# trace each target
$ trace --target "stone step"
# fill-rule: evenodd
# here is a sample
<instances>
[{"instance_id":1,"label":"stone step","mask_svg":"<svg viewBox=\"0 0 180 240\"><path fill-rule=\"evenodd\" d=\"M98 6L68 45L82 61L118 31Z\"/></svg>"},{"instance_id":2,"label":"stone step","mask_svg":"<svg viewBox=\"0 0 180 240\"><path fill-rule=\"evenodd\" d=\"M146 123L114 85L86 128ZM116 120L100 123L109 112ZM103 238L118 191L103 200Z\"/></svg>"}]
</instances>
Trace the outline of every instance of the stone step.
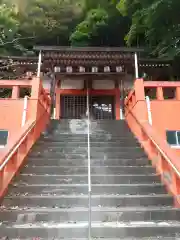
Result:
<instances>
[{"instance_id":1,"label":"stone step","mask_svg":"<svg viewBox=\"0 0 180 240\"><path fill-rule=\"evenodd\" d=\"M117 124L119 126L124 126L122 127L126 126L127 128L127 124L125 120L121 120L107 119L99 119L93 120L95 119L90 119L90 123L91 122L94 124L98 124L96 125L100 124L111 125ZM55 126L60 125L64 125L62 124L66 125L72 122L72 121L76 121L80 123L85 121L88 119L83 118L85 119L66 119L56 120L52 120L51 125L54 125L55 123Z\"/></svg>"},{"instance_id":2,"label":"stone step","mask_svg":"<svg viewBox=\"0 0 180 240\"><path fill-rule=\"evenodd\" d=\"M55 210L59 208L63 209L65 208L84 207L88 207L88 195L72 195L66 196L62 195L46 196L42 196L38 195L36 196L17 196L5 197L1 207L2 209L11 210L15 209L23 211L27 209L36 208L42 207L44 211L47 208L54 208ZM154 195L98 195L92 195L92 207L97 207L101 208L106 207L117 207L115 208L124 207L135 207L142 206L140 207L161 206L159 207L166 206L172 206L173 200L171 196L167 194L158 194Z\"/></svg>"},{"instance_id":3,"label":"stone step","mask_svg":"<svg viewBox=\"0 0 180 240\"><path fill-rule=\"evenodd\" d=\"M9 193L8 196L12 196L17 195L15 196L23 195L21 196L46 195L69 195L88 194L88 184L46 184L48 185L38 183L34 184L21 185L20 183L14 183L11 188ZM132 195L136 194L141 195L164 194L166 193L164 186L160 183L154 183L150 184L97 184L92 184L92 193L93 195L97 195L101 194L104 195L106 194L111 195L109 194L118 195Z\"/></svg>"},{"instance_id":4,"label":"stone step","mask_svg":"<svg viewBox=\"0 0 180 240\"><path fill-rule=\"evenodd\" d=\"M88 152L88 148L87 147L81 148L83 147L76 147L72 148L66 147L61 147L57 148L40 148L32 149L30 156L33 155L33 156L37 154L38 155L45 154L47 153L49 157L49 154L55 156L65 154L74 154L78 155L85 154ZM144 157L146 156L142 149L132 149L132 150L120 148L118 149L119 148L108 150L107 150L104 148L90 148L91 156L99 155L104 156L104 154L111 156L113 155L115 157L119 158L123 155L127 155L133 157L133 155L134 155L138 157Z\"/></svg>"},{"instance_id":5,"label":"stone step","mask_svg":"<svg viewBox=\"0 0 180 240\"><path fill-rule=\"evenodd\" d=\"M97 126L106 126L104 127L112 126L116 125L117 126L125 128L126 127L127 129L127 123L124 121L120 121L122 122L115 120L106 120L100 121L102 120L95 120L91 119L89 120L90 124ZM56 122L51 122L51 126L55 126L53 127L58 128L60 126L72 126L74 122L75 124L76 122L75 126L79 124L79 126L84 125L89 121L86 119L73 119L69 120L67 119L65 120L59 120L61 121L54 123Z\"/></svg>"},{"instance_id":6,"label":"stone step","mask_svg":"<svg viewBox=\"0 0 180 240\"><path fill-rule=\"evenodd\" d=\"M82 166L87 166L88 164L88 159L71 159L65 158L67 159L52 158L48 158L44 159L43 157L29 157L28 160L28 164L34 166L32 165L41 166L66 166L77 166L75 165ZM140 158L138 159L95 159L91 159L91 165L98 166L118 166L116 167L123 166L145 166L150 165L150 161L147 160L147 158Z\"/></svg>"},{"instance_id":7,"label":"stone step","mask_svg":"<svg viewBox=\"0 0 180 240\"><path fill-rule=\"evenodd\" d=\"M115 130L119 132L120 133L122 132L130 134L131 133L132 135L132 132L130 130L123 126L119 126L115 124L116 125L101 125L90 123L90 131L95 132L95 133L98 132L115 132ZM80 126L75 124L74 126L70 124L70 125L67 126L63 125L59 125L55 128L53 128L51 129L53 133L56 132L66 131L70 133L75 133L77 130L77 133L83 134L83 130L86 131L87 131L88 127L88 123L86 122L85 122Z\"/></svg>"},{"instance_id":8,"label":"stone step","mask_svg":"<svg viewBox=\"0 0 180 240\"><path fill-rule=\"evenodd\" d=\"M92 135L96 135L111 134L115 136L123 136L121 135L127 136L131 136L132 138L132 132L128 130L122 128L118 128L114 126L113 128L109 127L100 127L92 126L90 125L89 133ZM73 128L60 127L57 129L54 130L49 134L54 135L71 135L76 134L81 135L86 134L87 136L88 132L88 128L87 125L83 128L79 128L71 129Z\"/></svg>"},{"instance_id":9,"label":"stone step","mask_svg":"<svg viewBox=\"0 0 180 240\"><path fill-rule=\"evenodd\" d=\"M45 153L53 152L53 154L66 153L76 153L81 154L88 151L88 146L83 146L69 147L68 144L67 145L63 147L59 146L53 147L50 146L46 148L39 147L35 147L31 150L34 152L38 152ZM141 148L131 148L115 147L117 148L111 147L90 147L91 154L92 153L105 153L110 154L115 153L116 155L119 154L129 153L129 151L132 155L135 154L141 154L145 155Z\"/></svg>"},{"instance_id":10,"label":"stone step","mask_svg":"<svg viewBox=\"0 0 180 240\"><path fill-rule=\"evenodd\" d=\"M101 137L105 136L106 137L121 138L125 139L129 138L128 139L132 138L133 139L134 137L131 132L121 129L113 128L115 129L101 129L97 130L97 129L90 128L89 133L92 138L95 138L96 136ZM88 130L86 126L86 129L80 130L61 129L53 131L49 134L49 137L60 137L62 136L66 138L73 136L82 137L82 136L86 137L88 134ZM47 135L43 135L46 137L48 137Z\"/></svg>"},{"instance_id":11,"label":"stone step","mask_svg":"<svg viewBox=\"0 0 180 240\"><path fill-rule=\"evenodd\" d=\"M82 184L86 184L88 183L88 179L87 175L83 176L84 175L48 175L50 176L44 175L38 175L20 174L22 175L18 176L16 181L20 184L28 184L26 183L33 184L37 184L35 183L44 184L78 184L76 183ZM131 183L136 184L140 184L145 183L143 184L156 183L160 183L160 177L152 174L153 175L91 175L91 178L92 184L120 184L118 183L125 184L129 184Z\"/></svg>"},{"instance_id":12,"label":"stone step","mask_svg":"<svg viewBox=\"0 0 180 240\"><path fill-rule=\"evenodd\" d=\"M79 141L81 142L75 141L69 141L67 142L63 141L55 142L45 141L41 140L36 143L34 147L55 147L53 148L60 147L64 147L66 146L71 147L75 147L79 146L83 147L87 147L87 141ZM118 148L131 149L136 148L140 148L140 146L138 142L133 141L133 142L131 145L129 141L127 142L121 142L113 141L99 142L95 141L97 142L91 142L91 147L107 147ZM121 145L124 144L124 146Z\"/></svg>"},{"instance_id":13,"label":"stone step","mask_svg":"<svg viewBox=\"0 0 180 240\"><path fill-rule=\"evenodd\" d=\"M72 129L80 127L85 127L88 123L92 126L98 128L98 129L102 127L106 128L110 127L109 128L113 127L125 129L130 130L127 128L127 124L125 122L123 123L119 123L115 121L109 122L103 122L91 121L93 120L87 121L89 120L85 119L82 121L76 120L72 120L68 122L59 122L59 124L55 124L51 123L52 128L54 129L58 129L62 127L64 128L68 128Z\"/></svg>"},{"instance_id":14,"label":"stone step","mask_svg":"<svg viewBox=\"0 0 180 240\"><path fill-rule=\"evenodd\" d=\"M74 167L64 166L57 167L59 166L27 166L23 169L23 173L36 174L60 174L65 175L65 174L69 175L78 174L87 174L87 167L78 166ZM137 166L133 167L129 166L114 167L96 166L91 166L91 174L97 175L102 174L136 174L150 174L155 173L155 170L150 166L145 166L141 167Z\"/></svg>"},{"instance_id":15,"label":"stone step","mask_svg":"<svg viewBox=\"0 0 180 240\"><path fill-rule=\"evenodd\" d=\"M95 122L89 121L84 121L79 124L75 122L74 121L74 125L72 122L67 124L61 124L54 126L51 127L52 130L60 131L61 129L66 130L72 131L72 132L76 130L83 130L87 129L88 124L89 122L90 129L93 129L94 131L109 130L115 130L115 129L124 131L129 132L131 132L129 128L128 130L126 123L124 126L124 124L120 125L121 124L116 124L115 122L112 124L103 123L105 124L99 124Z\"/></svg>"},{"instance_id":16,"label":"stone step","mask_svg":"<svg viewBox=\"0 0 180 240\"><path fill-rule=\"evenodd\" d=\"M74 122L75 124L72 123L72 121L68 123L61 123L57 125L52 126L54 130L55 129L62 129L60 128L67 129L73 129L86 127L88 124L89 123L91 127L95 128L96 129L100 129L102 128L109 129L107 128L111 129L118 128L116 129L121 129L129 131L131 130L127 128L127 124L120 124L115 122L115 121L110 123L106 122L102 123L104 122L98 123L99 122L94 122L90 120L91 121L83 121L79 124L75 122Z\"/></svg>"},{"instance_id":17,"label":"stone step","mask_svg":"<svg viewBox=\"0 0 180 240\"><path fill-rule=\"evenodd\" d=\"M108 119L89 119L93 122L98 123L115 123L113 122L120 124L125 124L127 125L125 121L126 120L122 120ZM61 119L62 120L52 120L52 123L56 123L55 122L59 124L64 123L71 122L69 121L76 120L78 119ZM78 120L79 121L84 121L85 119L84 117L83 119L79 119Z\"/></svg>"},{"instance_id":18,"label":"stone step","mask_svg":"<svg viewBox=\"0 0 180 240\"><path fill-rule=\"evenodd\" d=\"M99 130L90 129L89 134L92 139L96 137L101 138L104 136L104 137L109 139L111 136L111 138L120 139L134 139L134 137L131 132L120 130L122 129L107 130L103 129ZM87 129L84 130L80 132L73 132L69 130L62 129L57 131L57 130L52 132L49 134L44 135L44 138L62 137L65 138L85 138L88 136L88 132Z\"/></svg>"},{"instance_id":19,"label":"stone step","mask_svg":"<svg viewBox=\"0 0 180 240\"><path fill-rule=\"evenodd\" d=\"M128 141L126 140L133 141L135 139L131 134L125 133L127 134L122 133L122 135L121 135L117 133L117 135L109 133L98 134L93 133L95 134L90 134L90 139L93 141L107 140L122 141ZM52 140L56 141L61 140L86 140L88 135L86 134L88 133L82 134L67 134L58 133L50 135L41 137L41 140Z\"/></svg>"},{"instance_id":20,"label":"stone step","mask_svg":"<svg viewBox=\"0 0 180 240\"><path fill-rule=\"evenodd\" d=\"M44 140L38 141L36 145L34 146L43 146L41 147L48 146L67 146L68 143L68 146L87 146L87 139L81 140L69 140L67 141L62 139L55 141L57 140L54 139L50 140ZM139 143L136 141L127 141L121 140L123 141L115 140L107 140L105 139L102 141L97 142L96 138L95 141L92 141L90 142L91 146L100 147L104 145L121 147L125 147L125 149L129 147L131 148L135 147L139 147Z\"/></svg>"},{"instance_id":21,"label":"stone step","mask_svg":"<svg viewBox=\"0 0 180 240\"><path fill-rule=\"evenodd\" d=\"M48 150L44 152L44 150L34 151L32 151L29 155L29 157L36 157L40 156L46 158L50 158L54 157L65 158L73 159L86 158L87 160L87 149L83 151L84 150L78 150L78 148L71 151L62 152L48 151ZM141 152L133 152L133 153L129 151L120 152L99 152L91 151L90 156L92 158L99 158L103 159L112 158L110 159L125 158L129 159L136 158L142 158L146 157L145 153Z\"/></svg>"},{"instance_id":22,"label":"stone step","mask_svg":"<svg viewBox=\"0 0 180 240\"><path fill-rule=\"evenodd\" d=\"M122 129L107 130L103 129L99 130L90 129L89 133L91 138L95 138L96 136L100 138L104 137L103 136L107 138L123 139L134 139L134 137L131 132L120 130ZM69 130L64 130L62 129L57 131L57 130L52 132L49 134L44 135L45 138L52 137L56 137L71 138L84 138L88 136L88 132L87 129L84 130L80 132L73 132Z\"/></svg>"},{"instance_id":23,"label":"stone step","mask_svg":"<svg viewBox=\"0 0 180 240\"><path fill-rule=\"evenodd\" d=\"M93 237L105 238L120 238L120 239L129 237L133 238L134 237L140 238L149 237L154 237L158 236L165 237L171 236L173 239L180 235L180 224L177 222L134 222L124 223L110 222L112 223L107 222L101 223L103 222L93 222L92 225L92 230L91 232ZM88 222L78 222L76 223L52 223L48 224L44 223L24 224L13 224L9 226L4 225L0 226L0 237L7 236L11 238L13 237L24 238L30 237L35 238L33 237L46 238L48 235L48 238L60 238L58 237L65 238L80 238L88 236Z\"/></svg>"},{"instance_id":24,"label":"stone step","mask_svg":"<svg viewBox=\"0 0 180 240\"><path fill-rule=\"evenodd\" d=\"M140 146L135 147L131 147L125 146L127 147L117 146L119 145L114 146L113 144L109 144L103 145L101 143L101 146L90 146L91 151L102 152L106 151L109 152L124 152L128 151L135 152L143 152L142 148L138 147ZM46 144L48 145L44 145L45 150L53 150L54 152L71 151L75 150L76 149L80 151L84 151L87 150L88 146L86 143L82 145L81 144L77 144L73 146L69 146L69 143L65 144L67 145L61 146L62 145L57 146ZM33 150L36 151L42 150L42 145L37 145L33 147Z\"/></svg>"},{"instance_id":25,"label":"stone step","mask_svg":"<svg viewBox=\"0 0 180 240\"><path fill-rule=\"evenodd\" d=\"M121 240L173 240L171 239L173 238L164 236L163 237L159 236L156 237L145 238L141 239L143 238L134 238L133 236L133 239L131 238L121 238ZM59 240L87 240L87 236L86 238L63 238L65 237L61 238L61 237L57 239ZM13 238L3 237L4 238L0 238L0 240L17 240L17 238ZM119 240L119 238L103 238L103 240ZM55 240L54 236L53 238L42 238L39 240ZM102 240L102 238L91 237L92 240ZM28 238L29 237L25 238L21 238L21 240L32 240L32 238ZM179 240L178 236L176 239L176 237L172 239L174 240ZM40 239L36 237L36 238L33 239L38 240Z\"/></svg>"},{"instance_id":26,"label":"stone step","mask_svg":"<svg viewBox=\"0 0 180 240\"><path fill-rule=\"evenodd\" d=\"M166 207L165 208L153 207L145 208L147 207L138 207L134 208L129 208L92 208L92 221L107 222L118 222L141 221L178 221L180 218L180 210ZM31 208L33 209L28 209L24 211L15 210L8 211L4 209L0 215L2 224L10 224L10 222L18 224L22 224L38 222L69 222L88 221L88 208L83 208L61 209L50 209L52 208L45 209Z\"/></svg>"}]
</instances>

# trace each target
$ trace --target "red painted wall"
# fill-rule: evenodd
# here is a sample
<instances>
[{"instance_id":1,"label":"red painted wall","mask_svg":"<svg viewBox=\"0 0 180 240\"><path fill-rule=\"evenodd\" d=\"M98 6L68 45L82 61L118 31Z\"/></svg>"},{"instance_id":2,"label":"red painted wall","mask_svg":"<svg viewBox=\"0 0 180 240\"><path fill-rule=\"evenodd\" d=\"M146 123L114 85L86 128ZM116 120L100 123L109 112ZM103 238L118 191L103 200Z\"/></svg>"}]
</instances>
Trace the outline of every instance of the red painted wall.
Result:
<instances>
[{"instance_id":1,"label":"red painted wall","mask_svg":"<svg viewBox=\"0 0 180 240\"><path fill-rule=\"evenodd\" d=\"M152 126L155 131L161 139L167 142L166 135L166 130L180 130L180 82L158 82L144 81L141 79L137 79L134 84L134 89L128 96L126 100L127 105L128 109L132 109L131 111L137 116L139 120L144 122L148 122L147 106L145 100L145 88L152 89L156 94L155 99L150 100L150 105L152 117ZM175 92L175 95L173 99L164 99L164 94L165 88L174 88ZM180 149L176 148L176 149L173 148L174 153L178 154L180 157Z\"/></svg>"},{"instance_id":2,"label":"red painted wall","mask_svg":"<svg viewBox=\"0 0 180 240\"><path fill-rule=\"evenodd\" d=\"M180 163L179 158L180 154L180 150L172 149L167 142L165 133L166 129L171 130L180 130L180 115L179 111L180 103L180 82L144 82L143 79L137 79L134 84L134 88L129 94L125 102L125 114L126 120L131 130L139 141L142 147L146 153L153 166L156 170L158 175L161 175L161 180L166 186L168 190L174 197L174 203L175 207L180 207L180 202L179 198L180 190L180 179L179 175L180 171ZM151 88L155 88L156 92L155 100L151 100L152 126L149 122L147 107L147 104L145 100L145 87ZM175 88L175 94L172 99L164 100L163 88L171 87ZM167 174L169 177L167 180Z\"/></svg>"},{"instance_id":3,"label":"red painted wall","mask_svg":"<svg viewBox=\"0 0 180 240\"><path fill-rule=\"evenodd\" d=\"M0 88L12 88L12 96L9 98L0 98L0 130L7 130L9 131L8 140L9 141L11 137L14 137L14 135L19 134L18 133L22 127L22 119L24 107L24 98L19 98L19 94L21 86L22 87L26 87L31 88L31 98L28 99L27 109L26 116L26 121L34 119L39 116L38 115L37 110L39 107L37 108L37 101L38 99L40 86L42 85L41 81L36 78L34 78L31 80L24 79L20 80L1 80L0 83Z\"/></svg>"},{"instance_id":4,"label":"red painted wall","mask_svg":"<svg viewBox=\"0 0 180 240\"><path fill-rule=\"evenodd\" d=\"M153 126L156 130L157 132L163 136L163 138L166 138L166 130L180 130L180 111L179 113L180 107L180 101L172 100L166 100L162 101L154 100L150 102L152 103L151 104L152 118Z\"/></svg>"},{"instance_id":5,"label":"red painted wall","mask_svg":"<svg viewBox=\"0 0 180 240\"><path fill-rule=\"evenodd\" d=\"M17 131L21 128L22 119L23 109L23 99L17 99L19 100L11 99L0 99L0 129L3 130L8 130L9 132L9 137L10 137Z\"/></svg>"},{"instance_id":6,"label":"red painted wall","mask_svg":"<svg viewBox=\"0 0 180 240\"><path fill-rule=\"evenodd\" d=\"M180 107L180 82L144 82L144 83L145 88L149 87L147 88L153 89L156 95L156 99L151 100L151 105L152 119L153 127L160 136L166 141L166 130L180 130L180 115L179 111ZM170 100L167 95L166 97L167 89L171 94L173 93ZM173 151L179 155L180 155L180 149L174 149Z\"/></svg>"},{"instance_id":7,"label":"red painted wall","mask_svg":"<svg viewBox=\"0 0 180 240\"><path fill-rule=\"evenodd\" d=\"M174 100L166 100L162 101L154 100L150 102L152 103L151 104L152 120L153 127L162 138L166 141L166 130L180 130L180 101ZM179 155L180 155L180 149L172 149Z\"/></svg>"}]
</instances>

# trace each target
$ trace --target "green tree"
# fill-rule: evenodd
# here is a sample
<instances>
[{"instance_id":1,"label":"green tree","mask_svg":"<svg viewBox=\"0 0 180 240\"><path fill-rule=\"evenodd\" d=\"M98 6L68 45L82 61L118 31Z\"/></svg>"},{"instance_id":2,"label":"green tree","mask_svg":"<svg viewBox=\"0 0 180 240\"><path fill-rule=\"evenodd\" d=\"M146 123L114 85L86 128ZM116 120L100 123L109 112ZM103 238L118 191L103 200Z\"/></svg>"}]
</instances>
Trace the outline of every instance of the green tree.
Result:
<instances>
[{"instance_id":1,"label":"green tree","mask_svg":"<svg viewBox=\"0 0 180 240\"><path fill-rule=\"evenodd\" d=\"M90 45L91 39L96 36L98 36L99 30L107 25L108 15L108 14L104 9L98 8L96 9L94 9L88 12L87 16L84 21L79 24L76 28L75 32L72 34L70 38L72 46L73 45L82 45L80 46L86 45Z\"/></svg>"},{"instance_id":2,"label":"green tree","mask_svg":"<svg viewBox=\"0 0 180 240\"><path fill-rule=\"evenodd\" d=\"M0 7L0 53L3 54L7 54L11 51L14 51L18 49L18 40L20 36L18 35L19 23L16 17L15 9L12 6L11 8L4 4L1 4Z\"/></svg>"},{"instance_id":3,"label":"green tree","mask_svg":"<svg viewBox=\"0 0 180 240\"><path fill-rule=\"evenodd\" d=\"M21 24L20 28L20 32L28 36L34 36L36 40L33 40L33 43L38 44L46 44L51 45L62 44L67 44L69 40L69 34L79 21L83 10L83 2L79 0L80 1L66 0L53 0L49 1L43 0L31 0L28 5L26 12L20 12L19 17Z\"/></svg>"},{"instance_id":4,"label":"green tree","mask_svg":"<svg viewBox=\"0 0 180 240\"><path fill-rule=\"evenodd\" d=\"M1 14L0 12L1 34L0 39L2 42L0 49L1 53L12 54L22 54L26 55L30 54L34 54L33 46L38 44L45 45L69 45L69 44L81 46L87 45L92 46L121 46L125 44L124 37L125 34L128 30L130 25L130 21L129 17L124 17L120 14L116 7L118 0L114 0L114 2L107 0L57 0L53 0L49 1L45 0L0 0L0 6Z\"/></svg>"},{"instance_id":5,"label":"green tree","mask_svg":"<svg viewBox=\"0 0 180 240\"><path fill-rule=\"evenodd\" d=\"M141 44L145 45L151 49L153 55L163 57L173 57L180 54L180 28L179 17L180 1L176 0L151 0L153 1L145 0L122 0L116 5L122 15L131 17L132 22L128 32L125 38L128 46L132 45Z\"/></svg>"},{"instance_id":6,"label":"green tree","mask_svg":"<svg viewBox=\"0 0 180 240\"><path fill-rule=\"evenodd\" d=\"M80 0L76 1L72 0L53 0L49 1L45 0L0 0L0 14L1 34L0 39L2 47L1 51L2 53L21 54L21 53L26 54L33 53L27 49L32 50L33 46L37 44L50 45L69 45L69 36L82 17L82 14L84 10L84 0ZM3 46L5 41L8 46Z\"/></svg>"},{"instance_id":7,"label":"green tree","mask_svg":"<svg viewBox=\"0 0 180 240\"><path fill-rule=\"evenodd\" d=\"M121 46L125 44L124 39L125 31L127 33L130 22L129 18L121 16L116 8L117 0L113 2L106 0L101 0L97 1L93 0L86 0L85 8L85 12L83 21L75 28L75 30L70 37L71 44L74 45L89 45L89 46L93 45L98 46Z\"/></svg>"}]
</instances>

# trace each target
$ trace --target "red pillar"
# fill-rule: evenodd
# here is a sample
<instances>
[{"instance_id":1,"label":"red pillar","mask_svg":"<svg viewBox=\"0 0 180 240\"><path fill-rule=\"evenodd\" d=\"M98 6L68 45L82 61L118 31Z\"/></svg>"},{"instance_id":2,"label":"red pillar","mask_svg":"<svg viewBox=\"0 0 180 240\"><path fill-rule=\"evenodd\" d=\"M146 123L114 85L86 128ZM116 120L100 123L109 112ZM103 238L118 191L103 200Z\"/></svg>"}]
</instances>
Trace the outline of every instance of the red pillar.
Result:
<instances>
[{"instance_id":1,"label":"red pillar","mask_svg":"<svg viewBox=\"0 0 180 240\"><path fill-rule=\"evenodd\" d=\"M163 89L162 87L157 87L157 91L156 94L157 100L164 100Z\"/></svg>"},{"instance_id":2,"label":"red pillar","mask_svg":"<svg viewBox=\"0 0 180 240\"><path fill-rule=\"evenodd\" d=\"M146 122L148 121L147 104L146 106L145 96L144 83L143 79L136 79L134 83L135 96L136 106L136 114L141 122Z\"/></svg>"},{"instance_id":3,"label":"red pillar","mask_svg":"<svg viewBox=\"0 0 180 240\"><path fill-rule=\"evenodd\" d=\"M176 100L180 100L180 87L176 87Z\"/></svg>"},{"instance_id":4,"label":"red pillar","mask_svg":"<svg viewBox=\"0 0 180 240\"><path fill-rule=\"evenodd\" d=\"M57 120L61 118L60 102L60 92L56 91L56 98L55 102L56 114L56 118Z\"/></svg>"},{"instance_id":5,"label":"red pillar","mask_svg":"<svg viewBox=\"0 0 180 240\"><path fill-rule=\"evenodd\" d=\"M14 99L18 99L19 97L19 89L20 91L19 86L13 86L12 93L12 98Z\"/></svg>"},{"instance_id":6,"label":"red pillar","mask_svg":"<svg viewBox=\"0 0 180 240\"><path fill-rule=\"evenodd\" d=\"M116 120L120 120L120 91L119 87L116 88L115 101L115 108L116 116Z\"/></svg>"}]
</instances>

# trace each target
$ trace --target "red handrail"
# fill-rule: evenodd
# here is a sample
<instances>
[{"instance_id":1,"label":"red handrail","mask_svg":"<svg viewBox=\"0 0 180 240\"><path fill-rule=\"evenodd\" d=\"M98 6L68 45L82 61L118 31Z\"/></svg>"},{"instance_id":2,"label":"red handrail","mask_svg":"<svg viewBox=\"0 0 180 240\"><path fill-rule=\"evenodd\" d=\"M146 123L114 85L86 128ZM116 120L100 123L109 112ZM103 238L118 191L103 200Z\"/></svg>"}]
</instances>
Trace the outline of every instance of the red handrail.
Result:
<instances>
[{"instance_id":1,"label":"red handrail","mask_svg":"<svg viewBox=\"0 0 180 240\"><path fill-rule=\"evenodd\" d=\"M42 100L40 96L39 99L31 99L28 101L36 101L36 105L37 113L36 117L34 119L30 119L18 133L18 134L14 136L3 150L0 156L0 197L4 196L9 184L13 178L17 173L24 161L31 148L45 129L50 119L50 105L51 101L49 97L44 91L41 91Z\"/></svg>"},{"instance_id":2,"label":"red handrail","mask_svg":"<svg viewBox=\"0 0 180 240\"><path fill-rule=\"evenodd\" d=\"M137 96L131 97L136 94L131 92L125 103L126 120L130 128L137 138L147 154L153 165L156 169L157 173L161 175L161 179L165 184L167 188L173 195L176 203L179 208L180 205L180 201L179 197L180 193L180 163L179 158L174 152L165 140L160 137L152 126L148 123L148 119L144 119L140 117L141 112L145 110L140 108L142 105L142 101L144 101L144 106L146 103L144 99L140 102L136 101L133 102L134 107L132 108L131 104L132 98L136 98Z\"/></svg>"}]
</instances>

